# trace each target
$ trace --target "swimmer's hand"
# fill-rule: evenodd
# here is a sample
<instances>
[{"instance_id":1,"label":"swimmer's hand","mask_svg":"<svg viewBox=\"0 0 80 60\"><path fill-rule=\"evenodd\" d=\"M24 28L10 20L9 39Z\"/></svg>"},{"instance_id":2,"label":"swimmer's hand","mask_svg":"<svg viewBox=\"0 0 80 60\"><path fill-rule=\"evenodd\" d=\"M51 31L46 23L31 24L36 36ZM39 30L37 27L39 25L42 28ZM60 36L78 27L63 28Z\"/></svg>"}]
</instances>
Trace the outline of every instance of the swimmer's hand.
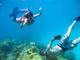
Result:
<instances>
[{"instance_id":1,"label":"swimmer's hand","mask_svg":"<svg viewBox=\"0 0 80 60\"><path fill-rule=\"evenodd\" d=\"M40 12L42 8L40 6L39 10Z\"/></svg>"},{"instance_id":2,"label":"swimmer's hand","mask_svg":"<svg viewBox=\"0 0 80 60\"><path fill-rule=\"evenodd\" d=\"M53 38L60 40L61 39L61 35L58 35Z\"/></svg>"},{"instance_id":3,"label":"swimmer's hand","mask_svg":"<svg viewBox=\"0 0 80 60\"><path fill-rule=\"evenodd\" d=\"M39 8L40 16L42 14L41 9L43 8Z\"/></svg>"},{"instance_id":4,"label":"swimmer's hand","mask_svg":"<svg viewBox=\"0 0 80 60\"><path fill-rule=\"evenodd\" d=\"M23 26L23 22L20 26L21 29Z\"/></svg>"}]
</instances>

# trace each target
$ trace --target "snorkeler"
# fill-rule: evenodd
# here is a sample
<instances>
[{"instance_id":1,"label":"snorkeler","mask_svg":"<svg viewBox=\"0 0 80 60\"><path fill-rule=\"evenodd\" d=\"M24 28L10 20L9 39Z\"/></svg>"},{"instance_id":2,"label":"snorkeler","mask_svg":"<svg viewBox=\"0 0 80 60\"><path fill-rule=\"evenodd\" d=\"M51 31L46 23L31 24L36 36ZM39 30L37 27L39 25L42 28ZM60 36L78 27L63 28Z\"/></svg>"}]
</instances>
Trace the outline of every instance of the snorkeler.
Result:
<instances>
[{"instance_id":1,"label":"snorkeler","mask_svg":"<svg viewBox=\"0 0 80 60\"><path fill-rule=\"evenodd\" d=\"M46 60L53 60L54 59L59 55L64 52L72 49L75 48L80 41L80 37L72 41L68 42L69 40L70 35L73 28L75 24L79 21L80 21L80 16L75 19L75 20L68 29L67 33L62 37L62 39L61 39L61 36L62 35L55 36L50 42L47 47L46 51L42 50L44 49L40 50L40 54L46 56ZM59 45L58 43L55 47L51 47L52 44L55 39L56 41L56 39L60 40L60 38L61 40L59 43Z\"/></svg>"},{"instance_id":2,"label":"snorkeler","mask_svg":"<svg viewBox=\"0 0 80 60\"><path fill-rule=\"evenodd\" d=\"M13 9L13 13L9 15L11 16L8 17L13 17L12 20L16 22L21 23L20 28L21 26L21 28L27 24L27 25L31 25L34 21L34 17L35 18L41 15L42 14L41 11L41 7L39 10L39 14L33 15L31 11L28 9L23 9L20 11L18 11L18 7L16 7ZM17 16L20 12L21 13L24 12L26 13L21 17L20 18L16 18L16 14Z\"/></svg>"}]
</instances>

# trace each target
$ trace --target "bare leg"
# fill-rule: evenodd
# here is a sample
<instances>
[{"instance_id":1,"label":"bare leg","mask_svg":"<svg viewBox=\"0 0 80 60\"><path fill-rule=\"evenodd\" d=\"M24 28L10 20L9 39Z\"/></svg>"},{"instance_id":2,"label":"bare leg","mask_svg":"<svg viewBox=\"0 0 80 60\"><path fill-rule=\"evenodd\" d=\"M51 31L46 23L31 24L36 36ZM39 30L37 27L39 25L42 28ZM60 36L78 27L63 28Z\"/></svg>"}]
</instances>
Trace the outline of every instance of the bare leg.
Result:
<instances>
[{"instance_id":1,"label":"bare leg","mask_svg":"<svg viewBox=\"0 0 80 60\"><path fill-rule=\"evenodd\" d=\"M66 45L68 41L72 30L74 26L77 21L74 21L70 26L68 29L67 33L64 35L58 45L61 46Z\"/></svg>"},{"instance_id":2,"label":"bare leg","mask_svg":"<svg viewBox=\"0 0 80 60\"><path fill-rule=\"evenodd\" d=\"M76 39L71 43L78 44L80 41L80 37Z\"/></svg>"},{"instance_id":3,"label":"bare leg","mask_svg":"<svg viewBox=\"0 0 80 60\"><path fill-rule=\"evenodd\" d=\"M75 24L75 23L80 21L80 16L75 19L75 20L68 29L68 32L65 34L68 36L70 36L72 30Z\"/></svg>"},{"instance_id":4,"label":"bare leg","mask_svg":"<svg viewBox=\"0 0 80 60\"><path fill-rule=\"evenodd\" d=\"M17 18L13 17L12 19L13 21L21 23L20 18Z\"/></svg>"},{"instance_id":5,"label":"bare leg","mask_svg":"<svg viewBox=\"0 0 80 60\"><path fill-rule=\"evenodd\" d=\"M72 30L76 22L75 20L68 29L67 33L65 34L68 36L70 36Z\"/></svg>"},{"instance_id":6,"label":"bare leg","mask_svg":"<svg viewBox=\"0 0 80 60\"><path fill-rule=\"evenodd\" d=\"M66 43L68 41L72 30L76 22L75 20L70 26L68 29L67 33L63 36L61 40L63 44L66 40Z\"/></svg>"},{"instance_id":7,"label":"bare leg","mask_svg":"<svg viewBox=\"0 0 80 60\"><path fill-rule=\"evenodd\" d=\"M67 50L65 51L70 50L76 47L77 45L80 41L80 37L72 41L68 44L66 48Z\"/></svg>"},{"instance_id":8,"label":"bare leg","mask_svg":"<svg viewBox=\"0 0 80 60\"><path fill-rule=\"evenodd\" d=\"M70 49L69 47L67 48L66 46L68 42L71 32L73 28L76 23L76 22L80 21L79 17L78 19L73 22L68 29L67 33L64 35L58 45L61 47L65 47L64 50L67 51L65 50L73 49L74 48L76 44L80 42L80 38L73 41L72 42L70 46ZM73 43L75 44L72 44ZM68 49L65 49L66 48Z\"/></svg>"}]
</instances>

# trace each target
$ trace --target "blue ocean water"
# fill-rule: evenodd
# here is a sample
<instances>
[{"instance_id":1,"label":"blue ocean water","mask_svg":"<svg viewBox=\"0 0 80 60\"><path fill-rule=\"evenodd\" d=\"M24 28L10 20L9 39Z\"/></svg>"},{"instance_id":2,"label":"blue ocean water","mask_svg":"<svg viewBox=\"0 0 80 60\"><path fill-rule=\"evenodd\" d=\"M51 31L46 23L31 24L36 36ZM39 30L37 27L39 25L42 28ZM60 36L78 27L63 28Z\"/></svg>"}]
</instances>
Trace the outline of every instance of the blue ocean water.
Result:
<instances>
[{"instance_id":1,"label":"blue ocean water","mask_svg":"<svg viewBox=\"0 0 80 60\"><path fill-rule=\"evenodd\" d=\"M67 31L68 28L74 20L74 18L75 18L80 15L80 1L78 0L0 0L0 40L3 40L5 38L13 38L18 40L23 39L30 40L28 41L33 41L37 43L42 44L46 46L53 37L60 34L60 35L64 36L64 35ZM12 21L12 18L9 18L9 14L11 14L14 7L19 7L19 10L24 9L30 8L29 9L33 12L31 13L36 14L40 12L38 11L41 6L42 10L42 15L36 18L35 17L35 21L32 25L28 26L27 25L23 28L20 28L20 24ZM80 35L80 22L78 22L75 26L70 37L70 40L73 40L79 37ZM77 58L77 60L79 60L80 58L79 59L80 49L80 44L78 44L78 46L73 50L72 50L75 54ZM55 41L54 43L53 41L53 45L54 47L57 43L58 44L59 41ZM20 13L19 18L21 15Z\"/></svg>"}]
</instances>

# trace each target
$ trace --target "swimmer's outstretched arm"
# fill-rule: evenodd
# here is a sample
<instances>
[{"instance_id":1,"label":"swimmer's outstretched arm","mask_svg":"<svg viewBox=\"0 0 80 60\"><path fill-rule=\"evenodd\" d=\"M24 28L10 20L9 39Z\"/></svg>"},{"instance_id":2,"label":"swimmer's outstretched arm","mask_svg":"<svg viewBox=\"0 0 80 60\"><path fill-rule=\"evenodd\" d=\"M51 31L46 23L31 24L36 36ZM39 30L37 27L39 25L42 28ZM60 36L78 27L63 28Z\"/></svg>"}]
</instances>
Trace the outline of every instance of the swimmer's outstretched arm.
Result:
<instances>
[{"instance_id":1,"label":"swimmer's outstretched arm","mask_svg":"<svg viewBox=\"0 0 80 60\"><path fill-rule=\"evenodd\" d=\"M51 47L52 44L55 39L55 37L53 38L52 39L49 43L46 50L48 51Z\"/></svg>"},{"instance_id":2,"label":"swimmer's outstretched arm","mask_svg":"<svg viewBox=\"0 0 80 60\"><path fill-rule=\"evenodd\" d=\"M54 40L58 39L59 41L61 39L61 35L58 35L53 38L52 39L48 45L46 50L49 50L50 49L52 44Z\"/></svg>"},{"instance_id":3,"label":"swimmer's outstretched arm","mask_svg":"<svg viewBox=\"0 0 80 60\"><path fill-rule=\"evenodd\" d=\"M27 13L28 11L28 9L21 9L21 11Z\"/></svg>"},{"instance_id":4,"label":"swimmer's outstretched arm","mask_svg":"<svg viewBox=\"0 0 80 60\"><path fill-rule=\"evenodd\" d=\"M41 8L39 8L39 11L40 13L32 16L35 18L41 15L42 13L41 12Z\"/></svg>"}]
</instances>

